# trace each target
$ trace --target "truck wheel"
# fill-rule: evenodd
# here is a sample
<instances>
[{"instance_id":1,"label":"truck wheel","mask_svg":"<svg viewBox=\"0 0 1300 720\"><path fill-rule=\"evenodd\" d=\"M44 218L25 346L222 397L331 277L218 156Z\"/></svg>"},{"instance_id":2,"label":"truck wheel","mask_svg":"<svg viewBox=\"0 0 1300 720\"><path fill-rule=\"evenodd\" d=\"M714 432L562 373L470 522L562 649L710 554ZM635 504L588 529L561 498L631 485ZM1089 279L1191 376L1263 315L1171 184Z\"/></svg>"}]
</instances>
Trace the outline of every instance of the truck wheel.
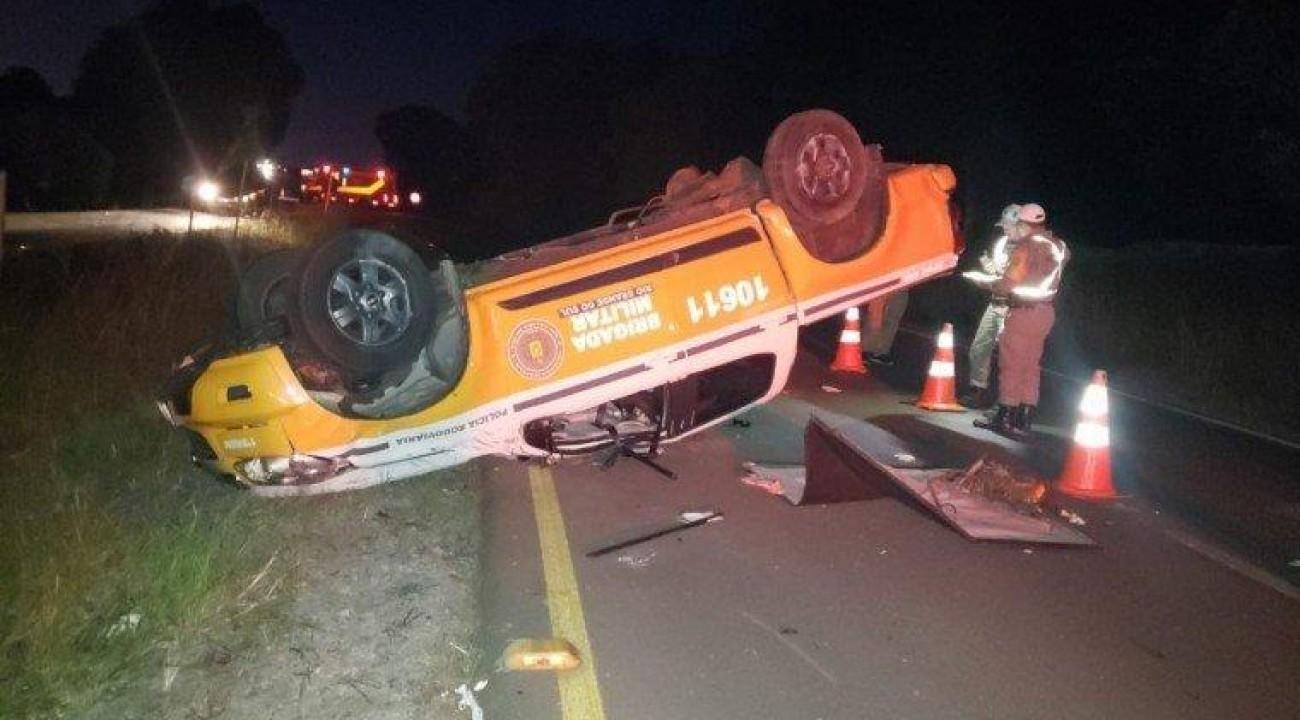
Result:
<instances>
[{"instance_id":1,"label":"truck wheel","mask_svg":"<svg viewBox=\"0 0 1300 720\"><path fill-rule=\"evenodd\" d=\"M350 229L320 245L303 263L294 296L297 337L306 338L319 353L356 377L372 377L412 363L428 341L436 313L433 282L422 260L411 248L385 233L364 229Z\"/></svg>"},{"instance_id":2,"label":"truck wheel","mask_svg":"<svg viewBox=\"0 0 1300 720\"><path fill-rule=\"evenodd\" d=\"M283 316L288 313L292 282L290 281L306 254L303 248L287 248L273 251L259 257L240 275L235 302L235 313L238 326L241 330L251 329L273 318Z\"/></svg>"},{"instance_id":3,"label":"truck wheel","mask_svg":"<svg viewBox=\"0 0 1300 720\"><path fill-rule=\"evenodd\" d=\"M827 110L812 110L793 115L781 123L771 135L765 149L762 169L772 197L783 209L804 245L814 257L829 262L839 262L858 257L874 243L884 216L884 180L883 163L879 146L864 146L853 126L842 116Z\"/></svg>"}]
</instances>

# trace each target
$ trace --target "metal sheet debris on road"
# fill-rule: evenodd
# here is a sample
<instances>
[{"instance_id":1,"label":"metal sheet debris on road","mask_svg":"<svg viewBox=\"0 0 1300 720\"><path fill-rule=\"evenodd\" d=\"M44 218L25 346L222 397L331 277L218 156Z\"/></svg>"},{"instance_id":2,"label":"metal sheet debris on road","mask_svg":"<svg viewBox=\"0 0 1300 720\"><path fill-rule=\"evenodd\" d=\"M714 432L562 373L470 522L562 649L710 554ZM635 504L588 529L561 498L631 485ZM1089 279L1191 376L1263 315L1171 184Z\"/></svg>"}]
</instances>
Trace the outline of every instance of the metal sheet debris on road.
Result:
<instances>
[{"instance_id":1,"label":"metal sheet debris on road","mask_svg":"<svg viewBox=\"0 0 1300 720\"><path fill-rule=\"evenodd\" d=\"M968 539L1042 543L1066 546L1090 546L1095 544L1088 536L1038 509L1035 503L1027 502L1024 494L1036 494L1031 483L1029 490L1016 490L1016 503L1005 502L1006 498L994 499L986 493L972 492L961 484L983 465L981 461L967 469L953 468L897 467L895 461L901 441L872 424L825 412L814 413L807 427L805 445L808 487L831 488L836 495L859 499L884 497L901 493L932 512ZM1026 505L1034 506L1035 513L1024 512Z\"/></svg>"}]
</instances>

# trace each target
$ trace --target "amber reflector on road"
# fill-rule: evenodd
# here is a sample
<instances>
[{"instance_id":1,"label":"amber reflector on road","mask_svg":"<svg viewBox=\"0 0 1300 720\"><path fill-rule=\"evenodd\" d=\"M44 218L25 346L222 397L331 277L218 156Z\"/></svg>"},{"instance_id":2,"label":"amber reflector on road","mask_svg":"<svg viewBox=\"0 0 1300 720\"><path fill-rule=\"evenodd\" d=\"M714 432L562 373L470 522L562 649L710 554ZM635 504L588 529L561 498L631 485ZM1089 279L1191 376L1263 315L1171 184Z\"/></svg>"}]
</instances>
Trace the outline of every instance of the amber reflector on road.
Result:
<instances>
[{"instance_id":1,"label":"amber reflector on road","mask_svg":"<svg viewBox=\"0 0 1300 720\"><path fill-rule=\"evenodd\" d=\"M526 638L513 641L506 648L503 657L503 664L507 669L517 671L538 671L569 670L578 667L581 663L577 649L567 640L556 638L544 638L538 639Z\"/></svg>"}]
</instances>

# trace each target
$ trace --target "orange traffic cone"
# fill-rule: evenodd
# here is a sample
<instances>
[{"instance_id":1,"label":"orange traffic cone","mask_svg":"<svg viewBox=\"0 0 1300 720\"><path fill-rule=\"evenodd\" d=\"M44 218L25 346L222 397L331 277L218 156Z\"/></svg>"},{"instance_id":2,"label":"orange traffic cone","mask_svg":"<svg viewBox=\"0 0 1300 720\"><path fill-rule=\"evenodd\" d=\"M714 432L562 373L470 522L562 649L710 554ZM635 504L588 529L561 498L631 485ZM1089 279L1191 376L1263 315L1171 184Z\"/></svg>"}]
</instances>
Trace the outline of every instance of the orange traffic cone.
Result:
<instances>
[{"instance_id":1,"label":"orange traffic cone","mask_svg":"<svg viewBox=\"0 0 1300 720\"><path fill-rule=\"evenodd\" d=\"M1097 370L1083 395L1079 408L1079 417L1074 436L1074 443L1056 486L1057 490L1071 496L1090 499L1113 499L1119 497L1112 483L1110 456L1107 378L1105 371Z\"/></svg>"},{"instance_id":2,"label":"orange traffic cone","mask_svg":"<svg viewBox=\"0 0 1300 720\"><path fill-rule=\"evenodd\" d=\"M831 366L831 371L866 374L867 370L863 362L861 351L861 336L859 320L859 311L857 307L851 307L846 311L844 326L841 334L836 356Z\"/></svg>"},{"instance_id":3,"label":"orange traffic cone","mask_svg":"<svg viewBox=\"0 0 1300 720\"><path fill-rule=\"evenodd\" d=\"M955 363L953 349L954 345L952 324L945 323L938 337L935 352L922 393L916 404L919 408L935 411L949 411L962 412L966 409L958 403L955 394Z\"/></svg>"}]
</instances>

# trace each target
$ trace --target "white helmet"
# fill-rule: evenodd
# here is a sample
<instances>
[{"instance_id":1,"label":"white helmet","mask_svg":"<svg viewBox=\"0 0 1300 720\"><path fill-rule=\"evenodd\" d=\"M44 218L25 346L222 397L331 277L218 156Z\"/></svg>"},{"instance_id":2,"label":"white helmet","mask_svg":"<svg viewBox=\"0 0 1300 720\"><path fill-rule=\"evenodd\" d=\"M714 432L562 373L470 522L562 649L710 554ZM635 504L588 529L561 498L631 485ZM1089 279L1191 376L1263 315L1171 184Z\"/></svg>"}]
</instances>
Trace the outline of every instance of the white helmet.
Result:
<instances>
[{"instance_id":1,"label":"white helmet","mask_svg":"<svg viewBox=\"0 0 1300 720\"><path fill-rule=\"evenodd\" d=\"M1022 222L1033 224L1041 224L1045 222L1047 217L1045 209L1040 205L1036 203L1030 203L1020 206L1017 219Z\"/></svg>"},{"instance_id":2,"label":"white helmet","mask_svg":"<svg viewBox=\"0 0 1300 720\"><path fill-rule=\"evenodd\" d=\"M1021 209L1021 206L1017 204L1008 204L1002 211L999 219L994 225L1006 228L1013 224L1018 220Z\"/></svg>"}]
</instances>

